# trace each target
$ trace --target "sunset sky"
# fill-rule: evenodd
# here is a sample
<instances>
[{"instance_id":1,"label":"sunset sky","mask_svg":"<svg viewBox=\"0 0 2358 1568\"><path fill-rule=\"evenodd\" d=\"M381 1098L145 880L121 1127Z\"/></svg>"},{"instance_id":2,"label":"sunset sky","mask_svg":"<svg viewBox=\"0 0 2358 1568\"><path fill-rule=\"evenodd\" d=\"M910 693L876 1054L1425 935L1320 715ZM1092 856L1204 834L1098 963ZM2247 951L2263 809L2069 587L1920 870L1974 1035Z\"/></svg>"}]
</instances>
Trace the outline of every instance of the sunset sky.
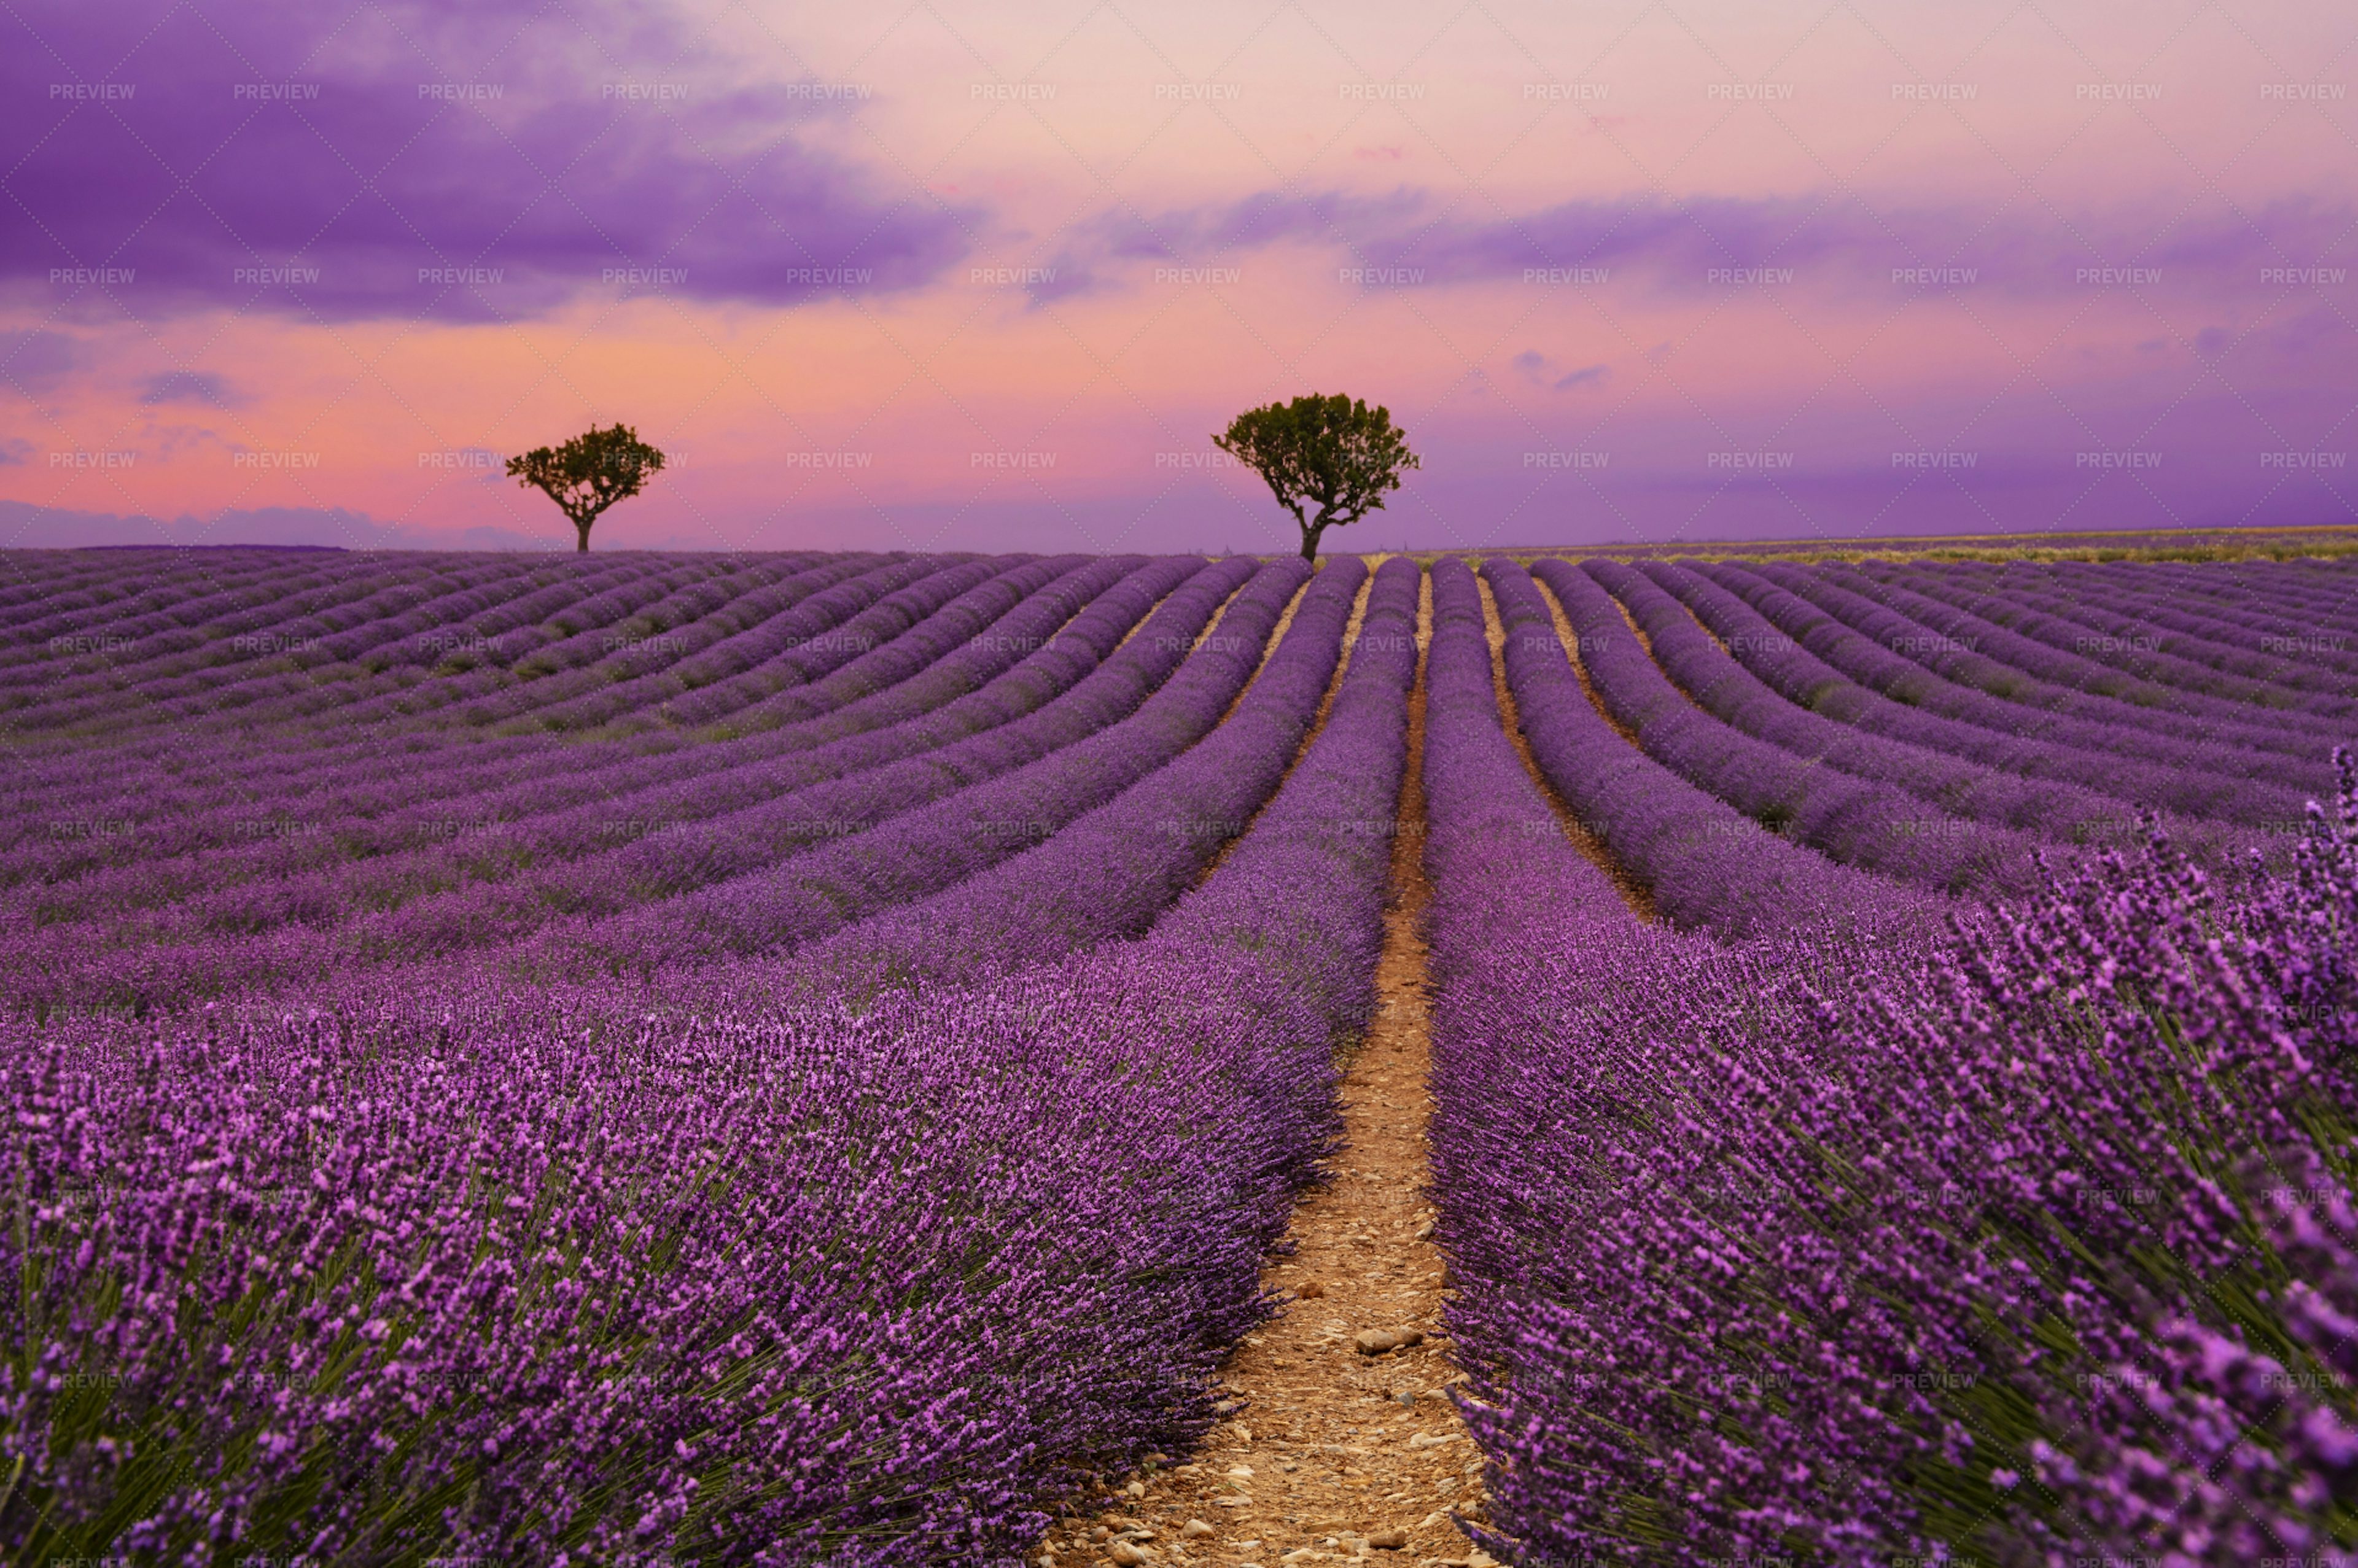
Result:
<instances>
[{"instance_id":1,"label":"sunset sky","mask_svg":"<svg viewBox=\"0 0 2358 1568\"><path fill-rule=\"evenodd\" d=\"M1302 392L1347 392L1388 406L1424 460L1387 510L1327 543L1347 549L2353 522L2358 386L2358 11L2345 0L1581 4L346 4L340 0L10 0L0 26L0 546L169 541L571 548L563 517L497 470L503 455L619 419L671 453L671 469L597 525L598 548L1289 549L1293 522L1208 439L1238 410Z\"/></svg>"}]
</instances>

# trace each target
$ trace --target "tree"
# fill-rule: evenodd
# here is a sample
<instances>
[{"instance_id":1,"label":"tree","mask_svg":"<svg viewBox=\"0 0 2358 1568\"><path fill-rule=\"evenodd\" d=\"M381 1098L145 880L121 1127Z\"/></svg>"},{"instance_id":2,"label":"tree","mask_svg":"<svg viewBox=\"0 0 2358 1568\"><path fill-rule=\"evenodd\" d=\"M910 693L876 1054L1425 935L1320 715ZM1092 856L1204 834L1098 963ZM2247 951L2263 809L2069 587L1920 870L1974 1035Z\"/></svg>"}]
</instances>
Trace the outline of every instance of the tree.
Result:
<instances>
[{"instance_id":1,"label":"tree","mask_svg":"<svg viewBox=\"0 0 2358 1568\"><path fill-rule=\"evenodd\" d=\"M590 526L613 503L640 493L649 477L665 466L664 453L638 440L633 428L619 423L607 429L593 428L557 448L543 447L507 460L506 471L525 487L540 489L557 503L577 527L579 552L589 551Z\"/></svg>"},{"instance_id":2,"label":"tree","mask_svg":"<svg viewBox=\"0 0 2358 1568\"><path fill-rule=\"evenodd\" d=\"M1216 445L1260 474L1280 503L1293 513L1301 529L1303 558L1314 563L1320 536L1327 526L1347 524L1384 505L1383 494L1401 486L1400 473L1422 466L1385 409L1342 395L1312 395L1248 411L1236 418L1225 433L1213 437ZM1304 515L1310 503L1319 508L1315 518Z\"/></svg>"}]
</instances>

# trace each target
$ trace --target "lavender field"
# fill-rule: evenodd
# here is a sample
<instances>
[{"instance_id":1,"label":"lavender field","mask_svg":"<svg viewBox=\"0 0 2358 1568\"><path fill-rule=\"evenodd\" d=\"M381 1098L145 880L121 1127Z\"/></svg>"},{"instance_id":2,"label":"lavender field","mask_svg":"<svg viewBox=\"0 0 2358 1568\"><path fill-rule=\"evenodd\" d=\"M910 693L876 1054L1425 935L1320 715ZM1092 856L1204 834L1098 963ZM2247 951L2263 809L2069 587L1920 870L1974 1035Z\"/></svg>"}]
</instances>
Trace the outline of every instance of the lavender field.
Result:
<instances>
[{"instance_id":1,"label":"lavender field","mask_svg":"<svg viewBox=\"0 0 2358 1568\"><path fill-rule=\"evenodd\" d=\"M2358 1563L2358 561L1459 557L606 553L573 556L229 549L8 551L0 587L0 1066L8 1076L0 1542L12 1562L414 1563L1294 1563L1357 1556L1526 1564ZM1421 1194L1447 1275L1429 1346L1334 1346L1337 1365L1446 1349L1446 1396L1403 1392L1424 1448L1457 1442L1466 1481L1378 1501L1269 1449L1308 1418L1258 1415L1233 1357L1327 1293L1272 1284L1295 1211L1352 1162L1342 1079L1395 996L1378 988L1411 880L1431 1055ZM1249 1449L1218 1529L1157 1523L1162 1487Z\"/></svg>"}]
</instances>

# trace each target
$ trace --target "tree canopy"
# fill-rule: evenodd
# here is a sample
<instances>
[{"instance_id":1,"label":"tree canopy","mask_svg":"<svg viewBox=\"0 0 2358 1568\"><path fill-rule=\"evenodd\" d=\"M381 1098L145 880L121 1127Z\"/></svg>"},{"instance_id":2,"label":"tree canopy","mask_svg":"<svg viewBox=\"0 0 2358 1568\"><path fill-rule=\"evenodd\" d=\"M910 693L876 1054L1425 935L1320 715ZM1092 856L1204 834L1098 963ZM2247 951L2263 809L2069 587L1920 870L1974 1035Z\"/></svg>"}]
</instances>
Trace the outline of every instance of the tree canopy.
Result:
<instances>
[{"instance_id":1,"label":"tree canopy","mask_svg":"<svg viewBox=\"0 0 2358 1568\"><path fill-rule=\"evenodd\" d=\"M618 423L608 428L596 427L555 448L542 447L506 460L506 472L525 487L540 489L557 503L578 528L578 550L587 553L591 525L611 505L641 492L649 478L665 465L662 451L638 439L633 427Z\"/></svg>"},{"instance_id":2,"label":"tree canopy","mask_svg":"<svg viewBox=\"0 0 2358 1568\"><path fill-rule=\"evenodd\" d=\"M1278 501L1293 514L1302 532L1302 556L1314 562L1321 535L1327 526L1347 524L1384 505L1383 495L1400 487L1401 471L1422 466L1385 409L1340 395L1326 396L1314 394L1241 413L1214 443L1260 473Z\"/></svg>"}]
</instances>

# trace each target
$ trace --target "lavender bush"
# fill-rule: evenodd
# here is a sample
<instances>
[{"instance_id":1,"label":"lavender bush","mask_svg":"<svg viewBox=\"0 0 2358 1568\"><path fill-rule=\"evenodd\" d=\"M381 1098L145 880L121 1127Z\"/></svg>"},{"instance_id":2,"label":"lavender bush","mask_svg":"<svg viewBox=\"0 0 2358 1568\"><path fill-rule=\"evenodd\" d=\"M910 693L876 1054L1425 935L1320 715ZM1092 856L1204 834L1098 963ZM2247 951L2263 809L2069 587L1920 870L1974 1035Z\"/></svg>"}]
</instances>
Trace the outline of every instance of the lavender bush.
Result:
<instances>
[{"instance_id":1,"label":"lavender bush","mask_svg":"<svg viewBox=\"0 0 2358 1568\"><path fill-rule=\"evenodd\" d=\"M0 1545L13 1560L927 1563L1011 1558L1140 1459L1202 1438L1221 1357L1273 1310L1259 1266L1339 1138L1333 1052L1368 1020L1414 675L1418 568L1231 561L810 555L552 560L240 551L16 554L0 595L0 697L13 784L0 801L0 1065L10 1086L0 1259L15 1281L0 1346ZM1425 690L1438 1103L1431 1146L1468 1422L1491 1462L1486 1547L1512 1563L2348 1562L2358 1548L2358 1206L2353 1203L2358 794L2325 816L2334 662L2234 642L2342 625L2347 568L2240 567L2238 582L2119 568L1543 566L1576 641L1524 569L1438 566ZM2173 640L2131 669L2057 645L2135 624ZM2062 859L2129 805L2166 807L2128 854ZM1985 858L1883 831L1910 812L1981 833Z\"/></svg>"},{"instance_id":2,"label":"lavender bush","mask_svg":"<svg viewBox=\"0 0 2358 1568\"><path fill-rule=\"evenodd\" d=\"M1647 650L1681 692L1703 710L1740 732L1823 768L1892 785L1955 817L2020 830L2060 843L2118 841L2136 821L2117 797L2053 783L2036 783L1931 748L1866 736L1782 698L1747 670L1676 600L1638 572L1610 561L1591 560L1582 568L1612 593L1647 640ZM2204 824L2174 826L2173 838L2215 862L2256 847L2254 836Z\"/></svg>"},{"instance_id":3,"label":"lavender bush","mask_svg":"<svg viewBox=\"0 0 2358 1568\"><path fill-rule=\"evenodd\" d=\"M1122 585L997 681L915 720L707 782L688 779L652 810L583 812L557 827L602 843L600 854L561 858L526 876L481 881L365 915L337 930L296 925L245 937L211 936L130 949L128 959L42 934L56 960L25 968L17 995L27 1005L163 1006L239 984L333 974L356 964L397 963L521 939L568 914L585 930L590 920L763 868L1086 739L1139 704L1180 663L1205 622L1251 568L1240 565L1177 572L1188 580L1112 658L1104 657L1174 574L1152 568ZM614 819L664 829L614 834ZM503 846L494 837L483 851L497 858ZM1234 673L1232 649L1221 667Z\"/></svg>"},{"instance_id":4,"label":"lavender bush","mask_svg":"<svg viewBox=\"0 0 2358 1568\"><path fill-rule=\"evenodd\" d=\"M1346 557L1329 562L1297 602L1284 636L1225 719L1198 743L1040 844L928 898L900 905L844 929L808 951L807 964L827 984L860 986L981 974L996 968L1029 963L1145 929L1246 827L1281 783L1296 756L1334 676L1346 622L1368 575L1361 562ZM1389 579L1385 602L1375 609L1387 624L1397 622L1402 591L1413 595L1412 573Z\"/></svg>"},{"instance_id":5,"label":"lavender bush","mask_svg":"<svg viewBox=\"0 0 2358 1568\"><path fill-rule=\"evenodd\" d=\"M2265 707L2235 696L2157 682L2126 666L2117 667L2071 647L2076 633L2026 612L2017 614L1993 605L2040 636L2029 636L1936 599L1834 567L1798 576L1787 568L1765 567L1760 574L1818 601L1850 620L1860 606L1880 606L1912 625L1908 654L1937 667L1948 667L2010 700L2053 706L2169 733L2209 739L2217 734L2244 744L2312 756L2340 730L2331 718L2295 712L2296 694L2279 693Z\"/></svg>"},{"instance_id":6,"label":"lavender bush","mask_svg":"<svg viewBox=\"0 0 2358 1568\"><path fill-rule=\"evenodd\" d=\"M1985 591L2005 593L2031 608L2060 607L2055 612L2116 637L2131 637L2158 651L2243 677L2302 690L2349 692L2358 658L2350 652L2347 623L2334 606L2285 594L2267 603L2244 595L2223 604L2207 587L2191 589L2180 581L2039 570L1973 578Z\"/></svg>"},{"instance_id":7,"label":"lavender bush","mask_svg":"<svg viewBox=\"0 0 2358 1568\"><path fill-rule=\"evenodd\" d=\"M31 1286L0 1384L8 1412L0 1461L24 1463L0 1513L0 1536L17 1555L524 1556L534 1560L926 1563L1012 1554L1099 1476L1189 1444L1211 1423L1210 1371L1227 1344L1266 1315L1259 1260L1336 1134L1328 1045L1365 1018L1403 741L1415 568L1388 567L1325 727L1229 856L1143 939L962 988L718 1015L635 987L471 988L430 1000L410 982L320 994L318 1009L228 1008L150 1031L116 1022L12 1026L0 1041L17 1102L7 1173L31 1206L5 1259Z\"/></svg>"},{"instance_id":8,"label":"lavender bush","mask_svg":"<svg viewBox=\"0 0 2358 1568\"><path fill-rule=\"evenodd\" d=\"M5 1157L23 1217L0 1249L13 1279L0 1454L16 1481L0 1510L0 1537L16 1558L296 1556L391 1562L425 1556L926 1563L1014 1551L1092 1478L1184 1444L1210 1424L1208 1373L1221 1348L1264 1315L1257 1264L1327 1141L1324 1020L1254 973L1215 986L1144 951L1064 972L868 1009L696 1019L590 992L468 993L423 1009L363 996L280 1021L254 1011L155 1032L9 1033L0 1044L16 1110Z\"/></svg>"},{"instance_id":9,"label":"lavender bush","mask_svg":"<svg viewBox=\"0 0 2358 1568\"><path fill-rule=\"evenodd\" d=\"M2230 906L2166 844L2095 865L2021 912L1961 916L1952 943L1864 949L1853 938L1790 935L1724 951L1617 932L1593 894L1582 920L1521 923L1503 953L1493 882L1461 877L1435 938L1442 967L1435 1162L1476 1384L1467 1415L1492 1458L1497 1550L1515 1560L1696 1563L1733 1560L2250 1563L2277 1555L2346 1560L2348 1502L2358 1481L2358 1398L2347 1378L2352 1217L2347 1185L2358 998L2346 956L2358 903L2358 797L2345 785L2339 820L2300 845L2297 867Z\"/></svg>"},{"instance_id":10,"label":"lavender bush","mask_svg":"<svg viewBox=\"0 0 2358 1568\"><path fill-rule=\"evenodd\" d=\"M2004 732L2054 736L2080 745L2164 761L2182 755L2190 768L2266 779L2299 789L2331 789L2331 778L2309 739L2190 711L2143 707L2046 680L1983 654L1977 633L1945 633L1807 574L1778 574L1724 566L1702 568L1715 581L1736 591L1844 673L1886 695Z\"/></svg>"},{"instance_id":11,"label":"lavender bush","mask_svg":"<svg viewBox=\"0 0 2358 1568\"><path fill-rule=\"evenodd\" d=\"M1660 912L1678 925L1733 936L1782 929L1798 922L1915 919L1925 905L1892 882L1835 864L1776 835L1758 821L1664 767L1622 739L1585 695L1544 601L1523 568L1501 558L1484 565L1504 627L1503 658L1522 731L1540 769L1583 827L1650 892ZM1443 615L1480 627L1480 608L1471 573L1446 560L1433 568L1436 633ZM1632 641L1625 629L1606 631L1604 646ZM1600 646L1591 633L1585 652Z\"/></svg>"},{"instance_id":12,"label":"lavender bush","mask_svg":"<svg viewBox=\"0 0 2358 1568\"><path fill-rule=\"evenodd\" d=\"M1961 583L1941 581L1909 573L1875 574L1867 579L1912 589L1937 589L1988 619L2050 645L2166 686L2217 696L2264 708L2290 708L2304 716L2347 719L2358 714L2347 680L2326 669L2247 650L2234 650L2202 634L2216 628L2208 619L2170 609L2155 610L2132 594L2111 594L2101 603L2054 593L2034 580L2009 579L2001 594L1977 593Z\"/></svg>"},{"instance_id":13,"label":"lavender bush","mask_svg":"<svg viewBox=\"0 0 2358 1568\"><path fill-rule=\"evenodd\" d=\"M395 906L419 896L617 847L616 819L682 823L827 774L807 765L826 741L914 717L969 690L1015 662L1020 646L1043 644L1075 608L1121 576L1121 561L1059 575L1048 565L996 576L940 607L900 636L803 689L812 722L728 743L644 749L620 742L540 752L536 761L466 773L424 802L406 801L377 774L378 789L332 796L333 809L352 813L337 833L243 844L227 826L262 810L254 789L239 788L204 810L187 801L185 833L198 851L163 860L164 835L147 835L148 858L113 875L86 874L33 897L31 910L43 924L102 920L159 903L177 903L172 927L145 926L136 938L148 943L211 929L254 932L297 916L313 926ZM276 909L226 890L265 881ZM302 774L297 786L316 800L329 780ZM474 828L460 835L448 826L461 811ZM890 701L869 701L889 687L901 688ZM107 932L78 934L103 944Z\"/></svg>"},{"instance_id":14,"label":"lavender bush","mask_svg":"<svg viewBox=\"0 0 2358 1568\"><path fill-rule=\"evenodd\" d=\"M719 842L700 851L704 867L722 855L733 875L680 897L549 926L523 946L517 962L528 972L564 975L589 966L641 971L715 957L788 951L886 907L933 893L1042 841L1165 763L1216 726L1258 665L1274 623L1303 585L1308 567L1285 561L1258 568L1201 644L1194 646L1195 611L1184 633L1149 627L1132 643L1139 660L1109 695L1087 694L1115 712L1087 714L1087 734L1047 752L1029 732L995 731L977 749L975 771L959 777L957 758L921 762L940 783L922 793L884 769L847 781L813 816L808 799L769 809L756 834L724 820ZM779 844L816 844L778 871ZM1192 645L1194 650L1152 697L1144 688ZM1232 581L1224 564L1203 574L1207 588ZM677 847L665 846L655 856L676 863Z\"/></svg>"},{"instance_id":15,"label":"lavender bush","mask_svg":"<svg viewBox=\"0 0 2358 1568\"><path fill-rule=\"evenodd\" d=\"M1648 576L1682 601L1746 669L1790 701L1833 720L2030 777L2067 782L2157 809L2243 823L2299 817L2304 799L2298 792L2250 777L2246 753L2189 746L2155 737L2030 715L1977 691L1942 682L1774 587L1760 584L1759 611L1696 569L1663 562L1644 567ZM1893 696L1852 678L1830 661L1837 657L1887 672ZM1765 609L1779 609L1790 625L1770 622Z\"/></svg>"}]
</instances>

